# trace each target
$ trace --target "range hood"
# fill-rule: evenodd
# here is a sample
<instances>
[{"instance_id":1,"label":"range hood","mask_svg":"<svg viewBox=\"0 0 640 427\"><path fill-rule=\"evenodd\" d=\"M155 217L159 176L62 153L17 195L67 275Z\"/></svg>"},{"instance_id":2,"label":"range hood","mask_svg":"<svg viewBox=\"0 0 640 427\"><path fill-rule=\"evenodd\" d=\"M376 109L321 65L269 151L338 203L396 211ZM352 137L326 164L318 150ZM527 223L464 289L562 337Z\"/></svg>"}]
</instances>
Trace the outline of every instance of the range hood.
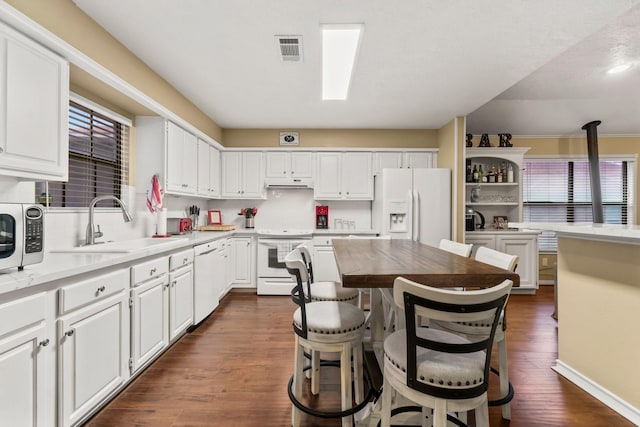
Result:
<instances>
[{"instance_id":1,"label":"range hood","mask_svg":"<svg viewBox=\"0 0 640 427\"><path fill-rule=\"evenodd\" d=\"M265 187L268 188L295 189L306 188L313 189L313 180L310 178L265 178Z\"/></svg>"}]
</instances>

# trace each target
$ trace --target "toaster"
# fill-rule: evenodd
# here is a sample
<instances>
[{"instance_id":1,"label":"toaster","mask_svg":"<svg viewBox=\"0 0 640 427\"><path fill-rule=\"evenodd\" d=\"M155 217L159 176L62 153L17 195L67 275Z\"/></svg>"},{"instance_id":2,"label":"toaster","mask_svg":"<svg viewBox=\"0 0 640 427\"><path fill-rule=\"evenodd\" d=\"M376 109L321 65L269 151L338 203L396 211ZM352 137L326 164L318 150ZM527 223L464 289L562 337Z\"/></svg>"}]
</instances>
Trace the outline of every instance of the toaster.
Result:
<instances>
[{"instance_id":1,"label":"toaster","mask_svg":"<svg viewBox=\"0 0 640 427\"><path fill-rule=\"evenodd\" d=\"M190 233L192 230L192 218L167 218L167 232L170 234L181 234Z\"/></svg>"}]
</instances>

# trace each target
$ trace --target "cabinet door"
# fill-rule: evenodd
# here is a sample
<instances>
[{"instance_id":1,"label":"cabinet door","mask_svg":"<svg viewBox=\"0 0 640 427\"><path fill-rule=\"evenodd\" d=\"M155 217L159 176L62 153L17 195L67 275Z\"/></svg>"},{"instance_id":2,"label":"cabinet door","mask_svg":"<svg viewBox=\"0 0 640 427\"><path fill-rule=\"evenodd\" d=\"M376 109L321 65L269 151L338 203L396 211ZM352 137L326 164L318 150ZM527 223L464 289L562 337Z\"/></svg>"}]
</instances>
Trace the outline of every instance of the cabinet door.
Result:
<instances>
[{"instance_id":1,"label":"cabinet door","mask_svg":"<svg viewBox=\"0 0 640 427\"><path fill-rule=\"evenodd\" d=\"M68 65L66 61L20 34L0 23L0 115L0 168L4 174L36 179L58 178L66 180L68 176L68 121L69 77Z\"/></svg>"},{"instance_id":2,"label":"cabinet door","mask_svg":"<svg viewBox=\"0 0 640 427\"><path fill-rule=\"evenodd\" d=\"M166 191L181 192L184 190L182 178L182 169L184 152L183 148L184 138L184 131L172 122L167 122L167 135L166 148L167 152L166 177Z\"/></svg>"},{"instance_id":3,"label":"cabinet door","mask_svg":"<svg viewBox=\"0 0 640 427\"><path fill-rule=\"evenodd\" d=\"M46 418L46 408L51 405L47 402L53 403L54 397L48 393L44 383L50 378L45 372L43 359L46 346L55 347L45 336L45 322L41 321L24 330L20 330L0 339L0 395L0 425L33 427L51 425L54 420Z\"/></svg>"},{"instance_id":4,"label":"cabinet door","mask_svg":"<svg viewBox=\"0 0 640 427\"><path fill-rule=\"evenodd\" d=\"M382 169L387 168L402 168L402 152L375 152L373 156L373 175L381 173Z\"/></svg>"},{"instance_id":5,"label":"cabinet door","mask_svg":"<svg viewBox=\"0 0 640 427\"><path fill-rule=\"evenodd\" d=\"M167 288L169 278L165 275L131 289L132 298L131 317L131 345L132 361L131 372L135 372L153 358L169 344L168 329L168 320L169 316L168 309L169 294Z\"/></svg>"},{"instance_id":6,"label":"cabinet door","mask_svg":"<svg viewBox=\"0 0 640 427\"><path fill-rule=\"evenodd\" d=\"M128 293L123 290L119 294L64 316L58 320L58 335L59 391L58 402L59 426L67 427L77 423L86 413L101 402L128 379L129 337L129 318Z\"/></svg>"},{"instance_id":7,"label":"cabinet door","mask_svg":"<svg viewBox=\"0 0 640 427\"><path fill-rule=\"evenodd\" d=\"M316 164L314 188L314 198L322 200L342 199L341 180L341 167L342 153L318 153L316 159Z\"/></svg>"},{"instance_id":8,"label":"cabinet door","mask_svg":"<svg viewBox=\"0 0 640 427\"><path fill-rule=\"evenodd\" d=\"M242 174L242 152L222 152L222 197L234 197L236 198L241 196L242 182L241 178Z\"/></svg>"},{"instance_id":9,"label":"cabinet door","mask_svg":"<svg viewBox=\"0 0 640 427\"><path fill-rule=\"evenodd\" d=\"M465 243L473 245L471 257L475 257L475 253L478 247L485 246L491 249L496 249L496 243L494 234L488 235L482 235L474 234L472 235L467 233L465 236Z\"/></svg>"},{"instance_id":10,"label":"cabinet door","mask_svg":"<svg viewBox=\"0 0 640 427\"><path fill-rule=\"evenodd\" d=\"M212 190L210 178L211 159L210 152L211 146L205 141L198 139L197 162L197 194L208 196Z\"/></svg>"},{"instance_id":11,"label":"cabinet door","mask_svg":"<svg viewBox=\"0 0 640 427\"><path fill-rule=\"evenodd\" d=\"M287 152L266 152L266 161L265 176L269 178L282 178L290 176L291 170L291 154Z\"/></svg>"},{"instance_id":12,"label":"cabinet door","mask_svg":"<svg viewBox=\"0 0 640 427\"><path fill-rule=\"evenodd\" d=\"M210 159L209 164L209 179L210 187L209 196L214 197L219 197L221 192L220 183L220 153L215 147L209 146L209 155Z\"/></svg>"},{"instance_id":13,"label":"cabinet door","mask_svg":"<svg viewBox=\"0 0 640 427\"><path fill-rule=\"evenodd\" d=\"M435 167L434 161L432 153L414 152L405 152L403 162L403 167L410 168L430 168Z\"/></svg>"},{"instance_id":14,"label":"cabinet door","mask_svg":"<svg viewBox=\"0 0 640 427\"><path fill-rule=\"evenodd\" d=\"M193 324L193 288L194 284L193 267L189 265L171 273L170 282L170 293L169 330L170 340L172 341L181 335L187 328Z\"/></svg>"},{"instance_id":15,"label":"cabinet door","mask_svg":"<svg viewBox=\"0 0 640 427\"><path fill-rule=\"evenodd\" d=\"M536 236L530 236L505 235L496 237L496 249L500 251L513 255L517 255L519 258L516 270L520 277L520 285L519 289L537 289L538 283L538 271L537 240Z\"/></svg>"},{"instance_id":16,"label":"cabinet door","mask_svg":"<svg viewBox=\"0 0 640 427\"><path fill-rule=\"evenodd\" d=\"M294 178L311 178L313 175L313 156L311 152L295 152L291 154L291 176Z\"/></svg>"},{"instance_id":17,"label":"cabinet door","mask_svg":"<svg viewBox=\"0 0 640 427\"><path fill-rule=\"evenodd\" d=\"M371 153L344 153L342 165L342 193L345 198L359 200L373 200L373 185L372 162L372 157Z\"/></svg>"},{"instance_id":18,"label":"cabinet door","mask_svg":"<svg viewBox=\"0 0 640 427\"><path fill-rule=\"evenodd\" d=\"M252 238L248 237L244 238L233 238L231 252L233 253L232 260L232 266L231 270L232 278L232 283L237 284L252 284L252 265L254 262L254 258L252 254L253 247L252 242Z\"/></svg>"},{"instance_id":19,"label":"cabinet door","mask_svg":"<svg viewBox=\"0 0 640 427\"><path fill-rule=\"evenodd\" d=\"M181 168L183 185L183 192L195 194L197 191L198 167L198 144L196 136L186 131L184 132L183 147L183 155Z\"/></svg>"},{"instance_id":20,"label":"cabinet door","mask_svg":"<svg viewBox=\"0 0 640 427\"><path fill-rule=\"evenodd\" d=\"M314 279L316 281L339 281L340 279L334 254L333 247L331 246L319 246L314 248L315 254L313 265Z\"/></svg>"},{"instance_id":21,"label":"cabinet door","mask_svg":"<svg viewBox=\"0 0 640 427\"><path fill-rule=\"evenodd\" d=\"M243 155L243 182L242 197L247 198L262 198L264 194L264 190L263 153L259 152L245 152Z\"/></svg>"}]
</instances>

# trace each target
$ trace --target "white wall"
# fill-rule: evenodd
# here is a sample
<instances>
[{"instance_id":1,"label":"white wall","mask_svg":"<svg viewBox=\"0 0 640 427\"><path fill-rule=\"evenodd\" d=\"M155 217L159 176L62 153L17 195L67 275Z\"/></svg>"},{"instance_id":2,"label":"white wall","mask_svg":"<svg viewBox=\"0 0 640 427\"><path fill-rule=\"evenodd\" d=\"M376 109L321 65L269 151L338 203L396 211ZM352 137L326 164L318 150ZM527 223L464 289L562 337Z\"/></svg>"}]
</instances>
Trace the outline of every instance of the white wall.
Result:
<instances>
[{"instance_id":1,"label":"white wall","mask_svg":"<svg viewBox=\"0 0 640 427\"><path fill-rule=\"evenodd\" d=\"M371 229L371 201L313 201L313 189L268 189L267 200L210 200L207 208L221 210L224 224L233 224L240 228L244 227L243 217L238 214L242 208L258 207L258 213L255 218L255 228L270 229L315 229L315 205L329 205L329 227L334 228L334 219L339 218L345 220L355 221L356 229Z\"/></svg>"},{"instance_id":2,"label":"white wall","mask_svg":"<svg viewBox=\"0 0 640 427\"><path fill-rule=\"evenodd\" d=\"M255 228L274 229L315 229L315 205L329 205L329 227L334 228L336 218L348 221L354 221L356 229L371 229L371 201L332 201L322 202L313 200L313 189L269 189L266 200L208 200L196 198L165 195L163 202L168 211L167 218L177 218L187 216L186 210L191 204L200 207L199 225L205 225L207 221L207 209L221 209L224 224L234 224L239 229L244 228L243 217L238 215L242 208L258 207L258 213L255 219ZM121 240L152 236L156 230L156 217L146 208L146 195L142 193L135 194L135 188L130 188L128 193L122 197L134 216L133 222L125 223L120 211L96 209L94 218L104 235L99 241ZM67 210L63 211L52 209L45 213L45 243L47 250L72 247L84 243L88 217L87 209ZM32 203L34 199L34 182L23 182L9 177L0 177L0 202L15 203Z\"/></svg>"}]
</instances>

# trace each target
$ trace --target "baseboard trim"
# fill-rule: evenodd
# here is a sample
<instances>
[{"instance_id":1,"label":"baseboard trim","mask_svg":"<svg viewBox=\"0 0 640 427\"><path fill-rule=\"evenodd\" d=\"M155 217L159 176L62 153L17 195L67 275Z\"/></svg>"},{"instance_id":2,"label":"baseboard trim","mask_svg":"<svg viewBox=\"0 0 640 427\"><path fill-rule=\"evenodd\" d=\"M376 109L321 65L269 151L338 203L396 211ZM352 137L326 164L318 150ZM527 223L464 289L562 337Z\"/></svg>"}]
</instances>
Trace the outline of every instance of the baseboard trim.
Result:
<instances>
[{"instance_id":1,"label":"baseboard trim","mask_svg":"<svg viewBox=\"0 0 640 427\"><path fill-rule=\"evenodd\" d=\"M633 406L621 398L572 368L568 365L557 359L552 369L615 411L636 425L640 425L640 409Z\"/></svg>"}]
</instances>

